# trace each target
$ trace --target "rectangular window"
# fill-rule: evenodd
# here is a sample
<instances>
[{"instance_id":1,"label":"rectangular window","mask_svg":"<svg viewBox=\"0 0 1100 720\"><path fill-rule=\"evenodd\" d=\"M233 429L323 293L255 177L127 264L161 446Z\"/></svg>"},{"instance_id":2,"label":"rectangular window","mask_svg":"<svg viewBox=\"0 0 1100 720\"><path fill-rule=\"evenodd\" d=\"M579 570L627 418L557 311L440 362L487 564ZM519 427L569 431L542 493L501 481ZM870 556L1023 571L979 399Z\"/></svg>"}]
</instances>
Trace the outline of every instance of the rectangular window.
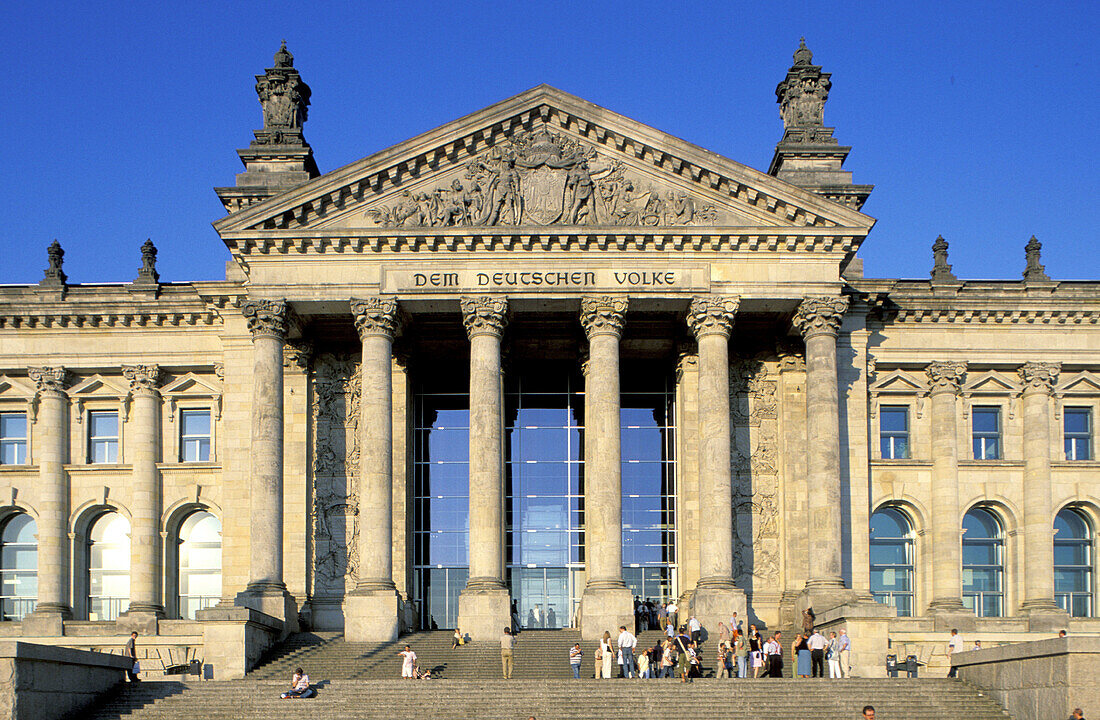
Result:
<instances>
[{"instance_id":1,"label":"rectangular window","mask_svg":"<svg viewBox=\"0 0 1100 720\"><path fill-rule=\"evenodd\" d=\"M882 406L880 410L880 433L881 455L883 459L910 459L908 416L908 406Z\"/></svg>"},{"instance_id":2,"label":"rectangular window","mask_svg":"<svg viewBox=\"0 0 1100 720\"><path fill-rule=\"evenodd\" d=\"M1001 460L1001 436L1000 407L992 407L973 407L972 415L973 456L975 460Z\"/></svg>"},{"instance_id":3,"label":"rectangular window","mask_svg":"<svg viewBox=\"0 0 1100 720\"><path fill-rule=\"evenodd\" d=\"M210 458L211 428L211 412L207 409L185 409L180 412L180 461L185 462L209 462Z\"/></svg>"},{"instance_id":4,"label":"rectangular window","mask_svg":"<svg viewBox=\"0 0 1100 720\"><path fill-rule=\"evenodd\" d=\"M25 413L17 412L0 413L0 465L22 465L27 463L27 417Z\"/></svg>"},{"instance_id":5,"label":"rectangular window","mask_svg":"<svg viewBox=\"0 0 1100 720\"><path fill-rule=\"evenodd\" d=\"M119 441L119 419L117 411L91 411L88 415L88 428L89 438L88 457L90 463L99 464L118 463Z\"/></svg>"},{"instance_id":6,"label":"rectangular window","mask_svg":"<svg viewBox=\"0 0 1100 720\"><path fill-rule=\"evenodd\" d=\"M1064 445L1066 460L1092 460L1092 413L1090 408L1064 408Z\"/></svg>"}]
</instances>

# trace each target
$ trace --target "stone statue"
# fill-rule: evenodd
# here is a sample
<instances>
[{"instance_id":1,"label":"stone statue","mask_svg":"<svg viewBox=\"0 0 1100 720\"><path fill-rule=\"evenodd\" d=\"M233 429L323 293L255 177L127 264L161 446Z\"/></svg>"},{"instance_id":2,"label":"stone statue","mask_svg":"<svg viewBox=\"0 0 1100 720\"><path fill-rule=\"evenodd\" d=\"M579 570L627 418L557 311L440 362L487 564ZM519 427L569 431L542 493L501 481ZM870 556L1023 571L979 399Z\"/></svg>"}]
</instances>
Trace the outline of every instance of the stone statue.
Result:
<instances>
[{"instance_id":1,"label":"stone statue","mask_svg":"<svg viewBox=\"0 0 1100 720\"><path fill-rule=\"evenodd\" d=\"M948 255L948 243L942 236L938 236L932 247L934 260L934 266L930 274L933 282L952 282L957 281L957 277L953 274L951 265L947 263Z\"/></svg>"},{"instance_id":2,"label":"stone statue","mask_svg":"<svg viewBox=\"0 0 1100 720\"><path fill-rule=\"evenodd\" d=\"M151 239L147 239L141 247L142 265L138 272L138 276L135 282L146 283L155 283L159 281L159 276L155 266L157 254L157 250Z\"/></svg>"},{"instance_id":3,"label":"stone statue","mask_svg":"<svg viewBox=\"0 0 1100 720\"><path fill-rule=\"evenodd\" d=\"M777 101L780 105L780 112L786 129L794 128L823 127L823 111L831 84L831 74L822 72L820 66L812 65L812 54L802 38L799 49L794 53L794 63L788 72L786 77L776 88Z\"/></svg>"},{"instance_id":4,"label":"stone statue","mask_svg":"<svg viewBox=\"0 0 1100 720\"><path fill-rule=\"evenodd\" d=\"M1041 282L1048 282L1052 279L1045 272L1045 268L1040 262L1040 258L1042 245L1033 235L1025 247L1026 267L1022 274L1025 281L1028 282L1036 281Z\"/></svg>"},{"instance_id":5,"label":"stone statue","mask_svg":"<svg viewBox=\"0 0 1100 720\"><path fill-rule=\"evenodd\" d=\"M47 250L48 260L48 266L44 273L44 278L39 284L45 286L60 286L65 284L67 277L62 268L64 252L56 238L49 246Z\"/></svg>"},{"instance_id":6,"label":"stone statue","mask_svg":"<svg viewBox=\"0 0 1100 720\"><path fill-rule=\"evenodd\" d=\"M594 185L587 162L582 160L573 168L569 172L566 179L566 191L571 194L571 201L565 216L567 224L579 225L585 222L592 224L595 219L594 196Z\"/></svg>"},{"instance_id":7,"label":"stone statue","mask_svg":"<svg viewBox=\"0 0 1100 720\"><path fill-rule=\"evenodd\" d=\"M311 90L301 79L300 74L293 67L293 57L287 50L284 40L281 48L275 55L275 66L266 70L265 74L257 77L256 91L262 104L265 130L301 130L304 122L307 118L307 111Z\"/></svg>"}]
</instances>

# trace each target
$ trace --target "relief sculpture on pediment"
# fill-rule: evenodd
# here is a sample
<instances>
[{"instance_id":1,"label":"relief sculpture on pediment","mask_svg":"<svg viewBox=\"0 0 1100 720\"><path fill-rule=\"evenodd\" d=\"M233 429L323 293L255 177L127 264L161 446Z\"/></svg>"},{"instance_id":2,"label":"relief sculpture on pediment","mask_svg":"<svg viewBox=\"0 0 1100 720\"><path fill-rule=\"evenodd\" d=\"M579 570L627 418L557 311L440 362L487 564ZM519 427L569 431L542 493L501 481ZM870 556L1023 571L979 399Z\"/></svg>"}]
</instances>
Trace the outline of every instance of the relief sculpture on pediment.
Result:
<instances>
[{"instance_id":1,"label":"relief sculpture on pediment","mask_svg":"<svg viewBox=\"0 0 1100 720\"><path fill-rule=\"evenodd\" d=\"M465 164L463 177L441 183L433 189L405 190L395 203L369 208L365 215L382 227L467 227L577 225L632 226L680 226L713 224L719 216L715 205L699 203L687 193L648 187L622 164L573 139L541 127L531 132L521 132Z\"/></svg>"}]
</instances>

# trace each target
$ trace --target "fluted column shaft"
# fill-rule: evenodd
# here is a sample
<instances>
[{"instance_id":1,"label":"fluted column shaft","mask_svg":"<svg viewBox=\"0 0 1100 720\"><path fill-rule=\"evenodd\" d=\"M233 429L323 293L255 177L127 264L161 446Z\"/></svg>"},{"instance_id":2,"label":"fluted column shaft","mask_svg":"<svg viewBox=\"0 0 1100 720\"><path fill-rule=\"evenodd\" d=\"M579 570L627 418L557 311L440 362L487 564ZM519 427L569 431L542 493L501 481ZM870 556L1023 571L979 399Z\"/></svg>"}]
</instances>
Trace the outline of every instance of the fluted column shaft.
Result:
<instances>
[{"instance_id":1,"label":"fluted column shaft","mask_svg":"<svg viewBox=\"0 0 1100 720\"><path fill-rule=\"evenodd\" d=\"M1060 364L1029 362L1020 368L1019 373L1024 386L1023 397L1023 449L1025 466L1023 484L1026 501L1023 505L1024 597L1021 607L1024 611L1053 611L1057 609L1054 597L1053 547L1053 507L1051 477L1050 425L1050 396L1059 376Z\"/></svg>"},{"instance_id":2,"label":"fluted column shaft","mask_svg":"<svg viewBox=\"0 0 1100 720\"><path fill-rule=\"evenodd\" d=\"M250 465L250 578L248 590L257 593L285 591L283 571L283 348L287 331L287 307L284 301L259 300L242 303L242 310L253 337L253 382Z\"/></svg>"},{"instance_id":3,"label":"fluted column shaft","mask_svg":"<svg viewBox=\"0 0 1100 720\"><path fill-rule=\"evenodd\" d=\"M733 587L733 529L730 402L729 393L729 339L739 302L738 298L713 296L693 299L687 319L698 344L700 513L704 520L706 528L700 537L700 577L697 587Z\"/></svg>"},{"instance_id":4,"label":"fluted column shaft","mask_svg":"<svg viewBox=\"0 0 1100 720\"><path fill-rule=\"evenodd\" d=\"M585 467L585 508L586 588L625 588L622 576L622 498L620 366L619 347L627 306L626 298L602 297L582 297L581 321L589 342L588 366L585 383L585 460L591 464Z\"/></svg>"},{"instance_id":5,"label":"fluted column shaft","mask_svg":"<svg viewBox=\"0 0 1100 720\"><path fill-rule=\"evenodd\" d=\"M929 610L957 612L963 610L961 583L961 525L958 483L957 414L957 396L966 372L966 364L962 362L937 362L929 365L927 372L930 388L930 413L932 437L931 532L932 554L932 599Z\"/></svg>"},{"instance_id":6,"label":"fluted column shaft","mask_svg":"<svg viewBox=\"0 0 1100 720\"><path fill-rule=\"evenodd\" d=\"M362 345L360 417L359 508L359 550L360 564L358 590L394 590L395 586L392 577L392 443L393 437L392 414L392 344L399 327L396 300L375 297L362 300L353 300L351 304Z\"/></svg>"},{"instance_id":7,"label":"fluted column shaft","mask_svg":"<svg viewBox=\"0 0 1100 720\"><path fill-rule=\"evenodd\" d=\"M35 382L38 405L36 422L34 456L39 467L38 566L38 592L37 613L71 616L69 592L70 555L68 539L69 494L68 479L64 469L66 432L67 398L64 389L66 370L60 367L30 368L29 377Z\"/></svg>"},{"instance_id":8,"label":"fluted column shaft","mask_svg":"<svg viewBox=\"0 0 1100 720\"><path fill-rule=\"evenodd\" d=\"M164 611L161 588L161 539L159 524L161 512L161 485L157 468L159 396L157 388L161 373L156 365L123 366L123 374L129 380L132 399L132 422L129 429L130 462L132 466L131 541L131 599L128 612L150 612L163 617Z\"/></svg>"},{"instance_id":9,"label":"fluted column shaft","mask_svg":"<svg viewBox=\"0 0 1100 720\"><path fill-rule=\"evenodd\" d=\"M804 337L806 346L806 379L808 441L807 456L810 522L809 586L842 588L842 538L838 384L836 349L839 327L848 305L847 299L840 297L817 297L804 299L795 315L795 324Z\"/></svg>"},{"instance_id":10,"label":"fluted column shaft","mask_svg":"<svg viewBox=\"0 0 1100 720\"><path fill-rule=\"evenodd\" d=\"M501 379L501 340L507 321L507 301L501 297L462 298L463 319L471 345L470 356L469 497L469 550L470 572L467 588L503 588L503 397Z\"/></svg>"}]
</instances>

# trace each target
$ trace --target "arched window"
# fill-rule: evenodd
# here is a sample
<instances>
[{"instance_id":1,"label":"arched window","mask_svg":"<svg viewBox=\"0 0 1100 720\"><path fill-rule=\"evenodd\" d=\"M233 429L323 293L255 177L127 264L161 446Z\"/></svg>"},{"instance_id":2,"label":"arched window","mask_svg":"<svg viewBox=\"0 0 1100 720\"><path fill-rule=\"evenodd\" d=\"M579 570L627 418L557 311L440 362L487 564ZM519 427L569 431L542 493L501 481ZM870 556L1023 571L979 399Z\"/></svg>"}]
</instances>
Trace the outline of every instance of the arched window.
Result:
<instances>
[{"instance_id":1,"label":"arched window","mask_svg":"<svg viewBox=\"0 0 1100 720\"><path fill-rule=\"evenodd\" d=\"M130 591L130 522L117 512L106 512L95 519L88 537L87 551L88 569L88 620L114 620L128 608Z\"/></svg>"},{"instance_id":2,"label":"arched window","mask_svg":"<svg viewBox=\"0 0 1100 720\"><path fill-rule=\"evenodd\" d=\"M964 532L962 541L963 571L963 604L981 617L1001 617L1003 613L1004 536L1001 523L990 511L983 508L975 508L966 514L963 523Z\"/></svg>"},{"instance_id":3,"label":"arched window","mask_svg":"<svg viewBox=\"0 0 1100 720\"><path fill-rule=\"evenodd\" d=\"M912 528L907 516L897 509L887 507L873 514L870 520L870 563L871 593L879 603L895 606L898 616L911 616L913 607L913 576L914 570Z\"/></svg>"},{"instance_id":4,"label":"arched window","mask_svg":"<svg viewBox=\"0 0 1100 720\"><path fill-rule=\"evenodd\" d=\"M178 562L179 572L179 613L181 618L194 619L197 611L217 603L221 595L221 577L222 551L221 524L217 517L206 511L197 511L188 516L181 526L179 536Z\"/></svg>"},{"instance_id":5,"label":"arched window","mask_svg":"<svg viewBox=\"0 0 1100 720\"><path fill-rule=\"evenodd\" d=\"M1064 509L1055 518L1054 557L1055 595L1057 603L1074 617L1089 617L1093 616L1092 571L1092 535L1088 522L1080 512L1072 509Z\"/></svg>"},{"instance_id":6,"label":"arched window","mask_svg":"<svg viewBox=\"0 0 1100 720\"><path fill-rule=\"evenodd\" d=\"M37 529L35 520L24 512L9 517L0 531L0 619L7 621L18 621L35 608L37 599Z\"/></svg>"}]
</instances>

